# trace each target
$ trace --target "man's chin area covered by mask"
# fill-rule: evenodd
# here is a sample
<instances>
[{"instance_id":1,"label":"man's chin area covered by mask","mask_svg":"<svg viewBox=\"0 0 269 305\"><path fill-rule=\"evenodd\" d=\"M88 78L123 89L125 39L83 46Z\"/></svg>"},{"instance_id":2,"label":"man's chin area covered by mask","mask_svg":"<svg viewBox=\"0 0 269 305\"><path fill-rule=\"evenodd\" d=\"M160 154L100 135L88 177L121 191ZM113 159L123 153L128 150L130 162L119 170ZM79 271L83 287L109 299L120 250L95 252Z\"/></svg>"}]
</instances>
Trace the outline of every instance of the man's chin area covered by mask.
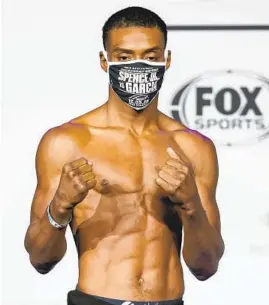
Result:
<instances>
[{"instance_id":1,"label":"man's chin area covered by mask","mask_svg":"<svg viewBox=\"0 0 269 305\"><path fill-rule=\"evenodd\" d=\"M110 85L113 90L121 100L137 111L140 111L148 107L152 102L160 90L162 85L165 72L165 62L156 62L152 63L150 62L144 63L146 62L139 60L134 61L121 63L123 62L109 64L108 74L109 72L109 81Z\"/></svg>"}]
</instances>

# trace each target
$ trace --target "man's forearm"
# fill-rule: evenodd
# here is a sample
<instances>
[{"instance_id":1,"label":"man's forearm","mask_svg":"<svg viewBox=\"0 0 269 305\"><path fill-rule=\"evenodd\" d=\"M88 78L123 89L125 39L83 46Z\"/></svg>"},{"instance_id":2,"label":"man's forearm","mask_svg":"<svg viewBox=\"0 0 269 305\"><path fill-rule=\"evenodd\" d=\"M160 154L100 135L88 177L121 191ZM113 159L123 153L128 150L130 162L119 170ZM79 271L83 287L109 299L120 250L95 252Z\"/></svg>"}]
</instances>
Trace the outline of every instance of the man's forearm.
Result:
<instances>
[{"instance_id":1,"label":"man's forearm","mask_svg":"<svg viewBox=\"0 0 269 305\"><path fill-rule=\"evenodd\" d=\"M181 218L183 223L184 237L183 255L186 263L189 268L196 277L201 280L205 280L214 274L217 270L219 261L224 251L224 244L220 233L210 224L204 211L201 205L195 204L198 208L195 210L186 212L181 210Z\"/></svg>"},{"instance_id":2,"label":"man's forearm","mask_svg":"<svg viewBox=\"0 0 269 305\"><path fill-rule=\"evenodd\" d=\"M39 221L35 222L30 225L26 234L25 241L25 247L30 256L30 260L33 266L41 273L46 273L50 271L63 257L65 253L67 248L65 235L66 228L60 231L51 225L48 219L47 212L45 212L43 216Z\"/></svg>"}]
</instances>

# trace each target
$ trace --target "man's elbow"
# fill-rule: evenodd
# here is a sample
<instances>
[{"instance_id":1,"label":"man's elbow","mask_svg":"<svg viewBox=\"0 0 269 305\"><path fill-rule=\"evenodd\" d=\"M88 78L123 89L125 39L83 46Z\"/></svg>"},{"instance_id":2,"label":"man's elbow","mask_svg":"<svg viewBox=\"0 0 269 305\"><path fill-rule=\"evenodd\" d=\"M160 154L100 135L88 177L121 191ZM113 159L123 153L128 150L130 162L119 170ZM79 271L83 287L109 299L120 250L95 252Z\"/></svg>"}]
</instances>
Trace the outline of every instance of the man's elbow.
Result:
<instances>
[{"instance_id":1,"label":"man's elbow","mask_svg":"<svg viewBox=\"0 0 269 305\"><path fill-rule=\"evenodd\" d=\"M50 272L55 266L58 262L59 261L53 261L49 262L41 263L36 262L30 259L31 264L37 272L43 275L44 275Z\"/></svg>"},{"instance_id":2,"label":"man's elbow","mask_svg":"<svg viewBox=\"0 0 269 305\"><path fill-rule=\"evenodd\" d=\"M215 264L210 264L210 265L198 268L189 268L191 272L197 279L197 280L201 281L205 281L212 277L213 275L217 273L219 264L218 263L218 262L213 263Z\"/></svg>"},{"instance_id":3,"label":"man's elbow","mask_svg":"<svg viewBox=\"0 0 269 305\"><path fill-rule=\"evenodd\" d=\"M217 272L218 268L218 266L214 267L208 268L190 269L190 270L193 275L200 281L205 281L212 277Z\"/></svg>"},{"instance_id":4,"label":"man's elbow","mask_svg":"<svg viewBox=\"0 0 269 305\"><path fill-rule=\"evenodd\" d=\"M52 268L48 269L41 268L38 266L33 266L38 273L44 275L50 272Z\"/></svg>"}]
</instances>

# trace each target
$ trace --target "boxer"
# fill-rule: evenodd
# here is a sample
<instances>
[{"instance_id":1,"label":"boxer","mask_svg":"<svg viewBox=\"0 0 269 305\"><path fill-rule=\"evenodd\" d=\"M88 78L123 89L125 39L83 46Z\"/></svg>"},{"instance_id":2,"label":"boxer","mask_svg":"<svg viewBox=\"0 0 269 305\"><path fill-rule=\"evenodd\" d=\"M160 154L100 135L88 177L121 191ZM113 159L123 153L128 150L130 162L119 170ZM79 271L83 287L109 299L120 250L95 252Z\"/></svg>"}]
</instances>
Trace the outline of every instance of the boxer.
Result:
<instances>
[{"instance_id":1,"label":"boxer","mask_svg":"<svg viewBox=\"0 0 269 305\"><path fill-rule=\"evenodd\" d=\"M211 140L165 115L158 110L158 94L171 61L171 51L166 52L167 30L164 21L153 12L141 7L128 7L112 15L103 26L103 39L104 51L100 51L100 65L109 77L109 96L105 104L62 125L48 130L41 139L36 157L37 184L32 204L30 222L25 239L25 245L32 265L40 274L46 274L64 257L67 247L65 234L67 227L71 227L79 256L79 276L76 289L68 293L68 305L96 304L133 305L155 304L166 305L183 305L184 282L182 267L182 258L196 279L204 281L215 274L224 251L224 243L221 236L220 217L215 195L218 178L218 163L215 147Z\"/></svg>"}]
</instances>

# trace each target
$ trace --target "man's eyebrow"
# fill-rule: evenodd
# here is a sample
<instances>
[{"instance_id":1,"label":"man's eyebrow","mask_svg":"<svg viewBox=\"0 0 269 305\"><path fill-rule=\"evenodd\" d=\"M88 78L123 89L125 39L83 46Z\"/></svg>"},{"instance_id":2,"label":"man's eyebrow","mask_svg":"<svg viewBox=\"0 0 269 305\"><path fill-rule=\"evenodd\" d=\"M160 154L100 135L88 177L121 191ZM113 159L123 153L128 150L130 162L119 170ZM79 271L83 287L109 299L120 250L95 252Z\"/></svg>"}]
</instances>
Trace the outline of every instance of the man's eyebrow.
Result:
<instances>
[{"instance_id":1,"label":"man's eyebrow","mask_svg":"<svg viewBox=\"0 0 269 305\"><path fill-rule=\"evenodd\" d=\"M134 50L122 48L120 47L117 47L113 48L112 52L115 52L120 53L120 52L124 53L131 54L135 52ZM161 51L163 50L160 47L156 46L151 48L150 48L143 51L142 53L144 54L152 52Z\"/></svg>"},{"instance_id":2,"label":"man's eyebrow","mask_svg":"<svg viewBox=\"0 0 269 305\"><path fill-rule=\"evenodd\" d=\"M121 53L119 52L131 54L135 51L129 49L119 48L121 47L117 47L113 48L112 52L116 52Z\"/></svg>"},{"instance_id":3,"label":"man's eyebrow","mask_svg":"<svg viewBox=\"0 0 269 305\"><path fill-rule=\"evenodd\" d=\"M160 47L156 46L157 47L153 47L149 49L147 49L143 52L144 54L157 51L162 51L162 49Z\"/></svg>"}]
</instances>

